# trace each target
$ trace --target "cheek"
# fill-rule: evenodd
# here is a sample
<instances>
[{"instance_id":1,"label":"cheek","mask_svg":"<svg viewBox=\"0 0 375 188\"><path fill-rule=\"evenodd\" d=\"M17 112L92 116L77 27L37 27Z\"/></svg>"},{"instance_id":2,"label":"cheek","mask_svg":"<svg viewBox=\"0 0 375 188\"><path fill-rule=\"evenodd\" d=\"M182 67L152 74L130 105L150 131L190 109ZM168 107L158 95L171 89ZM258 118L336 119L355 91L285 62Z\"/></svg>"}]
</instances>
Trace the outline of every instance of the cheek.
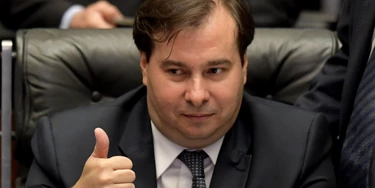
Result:
<instances>
[{"instance_id":1,"label":"cheek","mask_svg":"<svg viewBox=\"0 0 375 188\"><path fill-rule=\"evenodd\" d=\"M212 88L211 91L212 97L215 98L216 102L219 103L219 104L223 111L227 111L226 112L235 110L238 104L242 99L244 83L242 77L240 78L239 79L238 74L235 78L233 77L232 79L228 79L224 82L219 83Z\"/></svg>"},{"instance_id":2,"label":"cheek","mask_svg":"<svg viewBox=\"0 0 375 188\"><path fill-rule=\"evenodd\" d=\"M180 91L176 88L169 86L165 83L167 82L162 82L156 83L155 81L150 83L149 85L151 89L152 87L153 99L156 103L157 109L159 112L156 113L167 114L173 114L174 110L177 108L180 103L181 96Z\"/></svg>"},{"instance_id":3,"label":"cheek","mask_svg":"<svg viewBox=\"0 0 375 188\"><path fill-rule=\"evenodd\" d=\"M215 92L217 93L213 96L219 104L220 108L221 106L222 111L233 111L234 107L236 107L238 103L240 97L243 97L238 92L234 92L234 90L229 90L223 90L220 92Z\"/></svg>"},{"instance_id":4,"label":"cheek","mask_svg":"<svg viewBox=\"0 0 375 188\"><path fill-rule=\"evenodd\" d=\"M179 99L181 99L183 95L184 91L183 84L173 82L173 81L168 80L168 79L164 74L160 73L156 74L155 74L151 77L149 77L148 82L150 87L148 88L152 88L153 95L155 96L155 100L158 101L159 105L163 105L163 107L169 108L174 105L175 106L179 104Z\"/></svg>"}]
</instances>

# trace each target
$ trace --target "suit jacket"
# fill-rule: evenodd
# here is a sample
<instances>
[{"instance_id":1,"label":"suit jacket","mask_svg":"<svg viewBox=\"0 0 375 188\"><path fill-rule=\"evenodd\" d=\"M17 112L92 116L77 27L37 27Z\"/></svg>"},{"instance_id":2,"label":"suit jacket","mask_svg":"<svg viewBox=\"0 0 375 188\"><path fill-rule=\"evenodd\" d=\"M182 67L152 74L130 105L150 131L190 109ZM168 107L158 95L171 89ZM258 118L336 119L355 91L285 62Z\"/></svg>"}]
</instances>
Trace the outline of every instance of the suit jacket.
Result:
<instances>
[{"instance_id":1,"label":"suit jacket","mask_svg":"<svg viewBox=\"0 0 375 188\"><path fill-rule=\"evenodd\" d=\"M373 146L371 161L370 163L369 176L369 187L371 188L375 187L375 143Z\"/></svg>"},{"instance_id":2,"label":"suit jacket","mask_svg":"<svg viewBox=\"0 0 375 188\"><path fill-rule=\"evenodd\" d=\"M13 19L4 19L4 25L12 29L26 28L41 27L51 27L55 28L59 26L63 15L68 8L74 4L79 4L85 6L98 1L96 0L2 0L2 1L11 3L9 15L5 17ZM252 0L252 10L256 25L262 27L289 27L293 25L298 17L301 7L298 3L298 0ZM126 16L134 17L143 0L108 0L108 2L114 5ZM244 0L248 5L249 0Z\"/></svg>"},{"instance_id":3,"label":"suit jacket","mask_svg":"<svg viewBox=\"0 0 375 188\"><path fill-rule=\"evenodd\" d=\"M328 120L333 133L333 138L340 138L334 144L335 151L334 162L337 166L342 145L345 138L346 131L350 118L353 107L355 96L370 53L375 21L375 1L371 0L345 0L340 15L337 31L338 36L342 44L342 48L331 58L327 61L322 71L314 82L311 91L298 100L297 105L301 107L325 114Z\"/></svg>"},{"instance_id":4,"label":"suit jacket","mask_svg":"<svg viewBox=\"0 0 375 188\"><path fill-rule=\"evenodd\" d=\"M253 97L245 93L239 116L234 125L226 135L215 166L211 183L212 188L268 188L275 187L282 188L301 187L318 188L335 187L335 183L330 155L331 142L328 128L324 117L320 115L295 108L291 106ZM152 132L147 107L145 87L140 87L124 95L114 102L66 111L52 116L42 118L32 140L32 147L35 157L26 183L27 187L40 187L44 186L57 187L70 187L76 183L80 176L86 160L92 152L95 142L93 130L97 127L103 127L110 139L109 156L121 155L129 157L133 163L133 169L136 174L135 187L140 188L156 188L156 176Z\"/></svg>"}]
</instances>

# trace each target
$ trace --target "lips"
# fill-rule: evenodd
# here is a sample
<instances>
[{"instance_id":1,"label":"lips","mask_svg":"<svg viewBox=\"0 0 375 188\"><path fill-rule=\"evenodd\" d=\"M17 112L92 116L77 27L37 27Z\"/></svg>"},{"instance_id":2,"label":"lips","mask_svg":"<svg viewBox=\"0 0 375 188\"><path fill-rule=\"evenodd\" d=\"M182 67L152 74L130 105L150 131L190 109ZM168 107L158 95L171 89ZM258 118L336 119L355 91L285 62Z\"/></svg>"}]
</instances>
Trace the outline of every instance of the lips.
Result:
<instances>
[{"instance_id":1,"label":"lips","mask_svg":"<svg viewBox=\"0 0 375 188\"><path fill-rule=\"evenodd\" d=\"M209 116L213 115L213 113L183 113L184 116L198 117L202 117Z\"/></svg>"},{"instance_id":2,"label":"lips","mask_svg":"<svg viewBox=\"0 0 375 188\"><path fill-rule=\"evenodd\" d=\"M214 115L212 114L183 114L183 116L193 121L202 121L206 120L212 116Z\"/></svg>"}]
</instances>

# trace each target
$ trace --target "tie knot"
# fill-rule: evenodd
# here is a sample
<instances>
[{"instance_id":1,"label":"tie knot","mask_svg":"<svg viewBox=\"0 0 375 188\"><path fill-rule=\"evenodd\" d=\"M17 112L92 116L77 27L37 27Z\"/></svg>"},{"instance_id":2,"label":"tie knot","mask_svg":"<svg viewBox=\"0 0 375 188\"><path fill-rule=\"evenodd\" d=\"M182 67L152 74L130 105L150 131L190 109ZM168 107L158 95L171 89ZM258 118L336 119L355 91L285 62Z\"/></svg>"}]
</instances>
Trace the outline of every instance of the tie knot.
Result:
<instances>
[{"instance_id":1,"label":"tie knot","mask_svg":"<svg viewBox=\"0 0 375 188\"><path fill-rule=\"evenodd\" d=\"M205 177L204 174L204 159L208 157L208 156L205 151L201 150L197 151L190 151L184 150L178 157L190 170L194 178L195 177Z\"/></svg>"}]
</instances>

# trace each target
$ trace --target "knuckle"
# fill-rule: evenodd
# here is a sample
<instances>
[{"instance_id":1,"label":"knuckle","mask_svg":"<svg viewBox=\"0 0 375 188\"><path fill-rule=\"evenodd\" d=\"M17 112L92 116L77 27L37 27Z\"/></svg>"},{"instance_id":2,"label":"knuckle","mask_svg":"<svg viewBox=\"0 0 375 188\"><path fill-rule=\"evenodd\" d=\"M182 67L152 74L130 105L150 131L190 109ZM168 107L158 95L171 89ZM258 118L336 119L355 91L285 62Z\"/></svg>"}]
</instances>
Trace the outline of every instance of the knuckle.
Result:
<instances>
[{"instance_id":1,"label":"knuckle","mask_svg":"<svg viewBox=\"0 0 375 188\"><path fill-rule=\"evenodd\" d=\"M122 156L115 156L110 159L118 162L118 163L125 164L127 165L130 170L133 166L133 163L132 162L129 158Z\"/></svg>"},{"instance_id":2,"label":"knuckle","mask_svg":"<svg viewBox=\"0 0 375 188\"><path fill-rule=\"evenodd\" d=\"M134 168L133 167L133 163L132 162L129 158L125 158L126 163L128 164L130 169Z\"/></svg>"},{"instance_id":3,"label":"knuckle","mask_svg":"<svg viewBox=\"0 0 375 188\"><path fill-rule=\"evenodd\" d=\"M100 7L105 7L109 5L110 4L106 1L99 1L95 4Z\"/></svg>"},{"instance_id":4,"label":"knuckle","mask_svg":"<svg viewBox=\"0 0 375 188\"><path fill-rule=\"evenodd\" d=\"M132 183L128 183L127 185L126 183L126 188L135 188L135 185Z\"/></svg>"},{"instance_id":5,"label":"knuckle","mask_svg":"<svg viewBox=\"0 0 375 188\"><path fill-rule=\"evenodd\" d=\"M113 178L108 174L103 174L99 176L98 179L102 184L107 184L111 183L111 182Z\"/></svg>"},{"instance_id":6,"label":"knuckle","mask_svg":"<svg viewBox=\"0 0 375 188\"><path fill-rule=\"evenodd\" d=\"M134 171L132 170L128 170L126 171L125 172L125 177L126 175L128 179L132 182L134 182L136 178L136 175Z\"/></svg>"},{"instance_id":7,"label":"knuckle","mask_svg":"<svg viewBox=\"0 0 375 188\"><path fill-rule=\"evenodd\" d=\"M109 166L108 161L105 160L104 162L104 160L97 163L98 168L103 169L107 168Z\"/></svg>"}]
</instances>

